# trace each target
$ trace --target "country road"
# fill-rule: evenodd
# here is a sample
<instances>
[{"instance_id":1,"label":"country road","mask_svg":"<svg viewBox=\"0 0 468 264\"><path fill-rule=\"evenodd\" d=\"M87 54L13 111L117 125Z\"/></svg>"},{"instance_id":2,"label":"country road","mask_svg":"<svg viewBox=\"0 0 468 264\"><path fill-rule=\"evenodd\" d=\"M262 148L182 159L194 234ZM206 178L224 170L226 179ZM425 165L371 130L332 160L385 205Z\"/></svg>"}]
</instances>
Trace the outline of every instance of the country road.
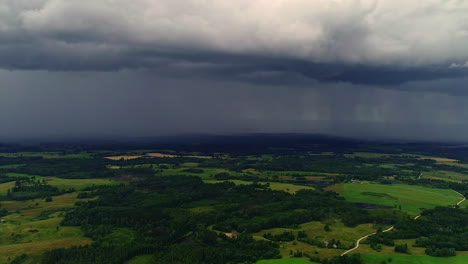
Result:
<instances>
[{"instance_id":1,"label":"country road","mask_svg":"<svg viewBox=\"0 0 468 264\"><path fill-rule=\"evenodd\" d=\"M374 233L367 235L357 240L356 245L354 248L350 249L340 255L343 256L348 253L358 248L360 244L360 242L364 239L368 238L370 236L377 234L375 231ZM390 231L395 227L393 226L389 228L381 232L386 232Z\"/></svg>"},{"instance_id":2,"label":"country road","mask_svg":"<svg viewBox=\"0 0 468 264\"><path fill-rule=\"evenodd\" d=\"M352 251L353 251L359 247L361 241L367 238L376 234L377 234L375 231L374 233L364 236L357 240L356 245L354 248L348 250L341 254L341 256L343 256L347 254ZM456 204L458 206L463 203L466 199L466 197L462 194L452 189L453 191L457 193L464 198ZM388 229L383 231L383 232L387 232L392 230L395 227L393 226ZM419 215L415 217L414 220L416 220L422 215Z\"/></svg>"},{"instance_id":3,"label":"country road","mask_svg":"<svg viewBox=\"0 0 468 264\"><path fill-rule=\"evenodd\" d=\"M457 193L464 198L456 204L458 206L462 204L466 199L466 197L462 194L452 189L453 191Z\"/></svg>"}]
</instances>

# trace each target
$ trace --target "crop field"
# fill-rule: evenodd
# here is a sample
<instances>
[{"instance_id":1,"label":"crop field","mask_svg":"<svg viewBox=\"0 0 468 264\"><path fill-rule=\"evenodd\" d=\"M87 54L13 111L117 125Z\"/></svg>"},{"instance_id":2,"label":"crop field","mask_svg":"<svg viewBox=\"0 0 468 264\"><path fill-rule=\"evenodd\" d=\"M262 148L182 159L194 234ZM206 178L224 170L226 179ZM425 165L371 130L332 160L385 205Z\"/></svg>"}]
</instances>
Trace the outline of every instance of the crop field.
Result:
<instances>
[{"instance_id":1,"label":"crop field","mask_svg":"<svg viewBox=\"0 0 468 264\"><path fill-rule=\"evenodd\" d=\"M284 258L282 259L263 260L261 260L255 263L258 264L317 264L319 263L313 262L312 262L303 258Z\"/></svg>"},{"instance_id":2,"label":"crop field","mask_svg":"<svg viewBox=\"0 0 468 264\"><path fill-rule=\"evenodd\" d=\"M2 201L1 206L9 211L16 213L4 217L6 220L10 218L12 220L30 220L35 218L39 216L42 212L53 211L58 211L65 208L69 208L74 206L75 202L80 201L80 199L77 199L77 192L73 193L69 193L52 197L53 198L51 202L45 202L44 199L38 199L23 201ZM86 201L91 199L85 199Z\"/></svg>"},{"instance_id":3,"label":"crop field","mask_svg":"<svg viewBox=\"0 0 468 264\"><path fill-rule=\"evenodd\" d=\"M276 182L261 182L260 184L264 185L265 184L269 184L270 189L280 191L285 191L291 193L295 193L300 190L309 189L314 189L314 188L310 186L306 186ZM227 180L234 183L237 185L249 185L253 183L253 182L238 180ZM218 183L222 182L224 181L212 180L204 180L205 183L213 183L211 184Z\"/></svg>"},{"instance_id":4,"label":"crop field","mask_svg":"<svg viewBox=\"0 0 468 264\"><path fill-rule=\"evenodd\" d=\"M47 159L65 158L74 159L88 159L93 158L93 153L83 152L71 154L70 154L55 152L15 152L13 153L0 153L0 157L7 157L11 158L18 157L41 157Z\"/></svg>"},{"instance_id":5,"label":"crop field","mask_svg":"<svg viewBox=\"0 0 468 264\"><path fill-rule=\"evenodd\" d=\"M106 159L113 160L128 160L142 158L174 158L179 157L178 155L159 153L145 153L147 154L141 153L136 153L132 154L124 155L113 156L109 156L105 157ZM202 156L188 156L186 157L203 158L210 158L212 157Z\"/></svg>"},{"instance_id":6,"label":"crop field","mask_svg":"<svg viewBox=\"0 0 468 264\"><path fill-rule=\"evenodd\" d=\"M90 187L94 185L113 185L124 184L124 181L119 181L112 179L108 178L92 179L66 179L54 177L44 177L35 175L31 175L18 173L7 173L4 175L8 177L21 178L25 178L34 177L38 178L45 179L48 184L52 186L56 187L62 190L67 190L71 188L77 190L81 190L87 187ZM14 187L14 182L0 184L0 195L5 194L8 189Z\"/></svg>"},{"instance_id":7,"label":"crop field","mask_svg":"<svg viewBox=\"0 0 468 264\"><path fill-rule=\"evenodd\" d=\"M9 169L16 168L26 165L24 164L14 164L10 165L4 165L0 166L0 169Z\"/></svg>"},{"instance_id":8,"label":"crop field","mask_svg":"<svg viewBox=\"0 0 468 264\"><path fill-rule=\"evenodd\" d=\"M126 182L109 179L65 179L53 177L46 177L45 179L49 185L62 189L68 190L68 189L72 188L76 190L81 190L87 187L90 187L94 185L114 185L123 184Z\"/></svg>"},{"instance_id":9,"label":"crop field","mask_svg":"<svg viewBox=\"0 0 468 264\"><path fill-rule=\"evenodd\" d=\"M341 185L341 189L340 194L348 201L359 203L368 203L381 205L400 208L401 205L401 210L411 215L417 215L421 212L421 208L429 209L438 206L443 206L454 205L462 199L458 193L448 189L440 189L423 187L419 186L399 184L389 185L371 184L347 183Z\"/></svg>"},{"instance_id":10,"label":"crop field","mask_svg":"<svg viewBox=\"0 0 468 264\"><path fill-rule=\"evenodd\" d=\"M447 163L451 162L456 163L454 162L459 162L459 160L447 158L441 157L424 156L421 156L420 154L420 159L430 159L435 161L439 163L439 162L442 163L447 162Z\"/></svg>"},{"instance_id":11,"label":"crop field","mask_svg":"<svg viewBox=\"0 0 468 264\"><path fill-rule=\"evenodd\" d=\"M432 171L428 172L424 172L421 177L422 178L432 179L449 181L460 182L464 180L468 180L468 175L456 172L448 171Z\"/></svg>"},{"instance_id":12,"label":"crop field","mask_svg":"<svg viewBox=\"0 0 468 264\"><path fill-rule=\"evenodd\" d=\"M153 258L155 258L151 255L143 255L135 257L134 258L126 262L125 264L150 264L154 262Z\"/></svg>"},{"instance_id":13,"label":"crop field","mask_svg":"<svg viewBox=\"0 0 468 264\"><path fill-rule=\"evenodd\" d=\"M422 256L400 255L379 255L375 254L369 255L361 255L364 260L366 264L384 263L393 264L464 264L468 263L468 255L463 255L452 257L440 257Z\"/></svg>"},{"instance_id":14,"label":"crop field","mask_svg":"<svg viewBox=\"0 0 468 264\"><path fill-rule=\"evenodd\" d=\"M241 176L244 174L231 171L225 169L211 168L204 168L202 169L203 171L199 173L192 172L188 171L184 171L186 170L190 168L191 167L182 167L180 168L175 168L165 169L161 172L158 172L159 175L164 176L185 175L193 176L197 176L203 179L212 179L214 175L222 173L227 173L232 176Z\"/></svg>"},{"instance_id":15,"label":"crop field","mask_svg":"<svg viewBox=\"0 0 468 264\"><path fill-rule=\"evenodd\" d=\"M354 157L371 158L382 158L387 156L391 156L391 154L378 153L360 152L355 152L351 154L346 154L343 156L352 158Z\"/></svg>"},{"instance_id":16,"label":"crop field","mask_svg":"<svg viewBox=\"0 0 468 264\"><path fill-rule=\"evenodd\" d=\"M12 213L2 218L5 222L0 224L0 263L6 263L6 260L27 251L29 255L39 254L54 248L60 248L90 244L92 240L84 237L79 227L64 227L59 225L63 218L64 209L74 207L75 202L80 201L85 201L91 199L76 199L77 192L54 196L51 202L46 202L42 199L38 199L25 201L2 201L1 206Z\"/></svg>"},{"instance_id":17,"label":"crop field","mask_svg":"<svg viewBox=\"0 0 468 264\"><path fill-rule=\"evenodd\" d=\"M0 246L0 264L4 264L9 263L8 259L13 259L15 256L20 255L21 252L26 253L30 255L36 255L41 254L47 251L58 248L69 248L75 246L80 246L89 245L91 242L90 238L78 237L71 238L52 240L33 242L24 243L20 244L4 245Z\"/></svg>"}]
</instances>

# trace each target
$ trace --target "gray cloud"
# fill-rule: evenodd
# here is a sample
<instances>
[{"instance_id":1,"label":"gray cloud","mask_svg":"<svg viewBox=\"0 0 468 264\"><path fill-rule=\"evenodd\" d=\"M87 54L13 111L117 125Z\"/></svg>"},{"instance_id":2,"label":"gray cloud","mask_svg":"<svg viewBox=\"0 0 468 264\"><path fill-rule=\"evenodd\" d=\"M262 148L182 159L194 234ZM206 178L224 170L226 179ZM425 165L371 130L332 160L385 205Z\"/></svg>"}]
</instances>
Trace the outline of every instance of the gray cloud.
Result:
<instances>
[{"instance_id":1,"label":"gray cloud","mask_svg":"<svg viewBox=\"0 0 468 264\"><path fill-rule=\"evenodd\" d=\"M457 78L468 75L468 68L461 67L468 59L468 24L465 19L468 12L468 3L464 1L431 0L422 2L363 0L318 1L298 0L241 0L233 1L159 0L101 0L97 1L47 0L5 0L0 3L0 67L11 69L106 71L125 69L152 68L162 75L178 76L205 75L215 78L228 77L234 80L252 81L257 78L248 78L263 72L280 72L323 81L340 81L373 84L397 84L415 80L431 80L443 78ZM261 80L268 81L267 75L261 75Z\"/></svg>"},{"instance_id":2,"label":"gray cloud","mask_svg":"<svg viewBox=\"0 0 468 264\"><path fill-rule=\"evenodd\" d=\"M200 0L0 0L0 138L43 136L83 136L87 135L140 136L179 133L292 132L328 133L365 137L386 137L420 139L468 140L467 109L468 59L468 2L460 0L396 1L361 0L238 0L234 1Z\"/></svg>"}]
</instances>

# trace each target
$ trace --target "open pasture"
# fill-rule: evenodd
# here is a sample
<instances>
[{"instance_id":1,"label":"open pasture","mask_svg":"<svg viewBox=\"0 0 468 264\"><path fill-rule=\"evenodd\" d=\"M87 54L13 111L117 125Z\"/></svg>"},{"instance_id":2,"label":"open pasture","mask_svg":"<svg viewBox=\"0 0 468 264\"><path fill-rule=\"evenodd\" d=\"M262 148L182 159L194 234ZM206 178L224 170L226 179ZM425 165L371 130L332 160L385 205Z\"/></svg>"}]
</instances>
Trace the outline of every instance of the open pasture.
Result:
<instances>
[{"instance_id":1,"label":"open pasture","mask_svg":"<svg viewBox=\"0 0 468 264\"><path fill-rule=\"evenodd\" d=\"M411 215L417 215L421 212L421 208L429 209L438 206L447 206L454 205L462 199L461 196L452 190L448 189L442 189L430 188L412 185L396 184L392 185L374 184L346 183L341 185L341 189L340 193L346 200L357 203L369 203L400 208L401 205L401 210Z\"/></svg>"},{"instance_id":2,"label":"open pasture","mask_svg":"<svg viewBox=\"0 0 468 264\"><path fill-rule=\"evenodd\" d=\"M12 169L20 167L26 165L24 164L14 164L10 165L2 165L1 164L0 169Z\"/></svg>"},{"instance_id":3,"label":"open pasture","mask_svg":"<svg viewBox=\"0 0 468 264\"><path fill-rule=\"evenodd\" d=\"M255 263L257 264L317 264L319 263L309 261L309 260L302 258L284 258L282 259L261 260Z\"/></svg>"},{"instance_id":4,"label":"open pasture","mask_svg":"<svg viewBox=\"0 0 468 264\"><path fill-rule=\"evenodd\" d=\"M42 254L48 251L59 248L69 248L75 246L82 246L91 244L91 240L89 238L79 237L72 237L74 238L69 238L53 240L33 242L23 243L19 244L5 245L0 245L0 263L10 263L7 258L13 259L14 257L23 253L27 253L29 255L37 255Z\"/></svg>"},{"instance_id":5,"label":"open pasture","mask_svg":"<svg viewBox=\"0 0 468 264\"><path fill-rule=\"evenodd\" d=\"M442 171L438 170L440 171L435 171L423 172L421 178L441 180L457 182L460 182L464 180L468 180L468 175L456 172L450 171Z\"/></svg>"},{"instance_id":6,"label":"open pasture","mask_svg":"<svg viewBox=\"0 0 468 264\"><path fill-rule=\"evenodd\" d=\"M47 159L67 158L74 159L88 159L93 158L93 153L85 152L74 153L66 154L68 153L54 152L14 152L12 153L0 153L0 157L16 158L19 157L41 157Z\"/></svg>"},{"instance_id":7,"label":"open pasture","mask_svg":"<svg viewBox=\"0 0 468 264\"><path fill-rule=\"evenodd\" d=\"M53 177L44 177L36 175L23 174L19 173L8 173L4 176L15 178L27 178L34 177L37 179L45 179L48 184L54 187L56 187L62 190L67 190L71 188L77 190L81 190L87 187L98 185L116 185L121 184L126 182L122 181L118 181L113 179L108 178L90 179L68 179ZM14 186L14 182L0 184L0 195L6 194L7 190L6 188L11 188Z\"/></svg>"},{"instance_id":8,"label":"open pasture","mask_svg":"<svg viewBox=\"0 0 468 264\"><path fill-rule=\"evenodd\" d=\"M300 190L309 190L314 189L313 187L309 186L296 185L292 184L277 182L261 182L259 183L263 185L265 184L269 184L269 188L273 190L289 192L290 193L295 193ZM238 180L227 180L234 183L237 185L249 185L253 183L253 182ZM211 180L204 180L205 183L211 183L211 184L224 182L225 181Z\"/></svg>"},{"instance_id":9,"label":"open pasture","mask_svg":"<svg viewBox=\"0 0 468 264\"><path fill-rule=\"evenodd\" d=\"M141 256L137 256L126 262L125 264L150 264L154 263L154 256L152 255L139 255Z\"/></svg>"},{"instance_id":10,"label":"open pasture","mask_svg":"<svg viewBox=\"0 0 468 264\"><path fill-rule=\"evenodd\" d=\"M347 227L340 221L331 221L328 224L330 231L325 231L325 223L314 221L302 224L301 224L299 229L282 228L278 228L263 230L254 234L255 236L259 237L263 237L263 234L268 233L274 235L278 235L284 232L293 232L296 236L299 231L304 231L307 235L308 238L315 238L319 240L328 241L333 239L340 240L343 245L351 246L359 238L378 229L371 224L362 224L355 227ZM311 245L305 244L309 247ZM341 251L338 253L342 253Z\"/></svg>"},{"instance_id":11,"label":"open pasture","mask_svg":"<svg viewBox=\"0 0 468 264\"><path fill-rule=\"evenodd\" d=\"M66 248L74 246L86 245L91 243L90 239L83 237L83 234L79 227L68 227L60 226L65 210L74 206L77 201L86 201L91 199L77 199L77 192L52 197L52 201L46 203L44 199L39 199L24 201L2 201L1 206L10 212L8 215L3 217L4 222L0 224L0 263L6 263L8 258L12 259L16 256L26 252L30 255L37 255L56 248Z\"/></svg>"},{"instance_id":12,"label":"open pasture","mask_svg":"<svg viewBox=\"0 0 468 264\"><path fill-rule=\"evenodd\" d=\"M30 220L35 218L39 216L42 212L51 211L59 211L64 209L73 207L76 201L86 201L91 199L77 199L77 192L73 193L69 193L52 197L52 202L45 202L44 199L39 199L23 201L1 201L2 208L6 209L10 212L15 212L3 218L16 221L21 220Z\"/></svg>"},{"instance_id":13,"label":"open pasture","mask_svg":"<svg viewBox=\"0 0 468 264\"><path fill-rule=\"evenodd\" d=\"M361 255L363 259L366 264L384 263L393 264L464 264L468 263L468 255L463 255L452 257L441 257L423 256L401 255L388 255L368 254L364 254L366 255ZM391 258L391 262L387 261Z\"/></svg>"}]
</instances>

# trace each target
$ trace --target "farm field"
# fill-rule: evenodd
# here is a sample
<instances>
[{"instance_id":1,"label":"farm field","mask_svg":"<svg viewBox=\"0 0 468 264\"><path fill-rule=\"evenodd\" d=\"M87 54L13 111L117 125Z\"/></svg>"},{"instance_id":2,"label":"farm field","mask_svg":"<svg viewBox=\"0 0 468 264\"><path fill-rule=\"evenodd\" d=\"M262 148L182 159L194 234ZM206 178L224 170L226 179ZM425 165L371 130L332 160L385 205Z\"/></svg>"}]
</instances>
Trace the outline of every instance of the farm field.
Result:
<instances>
[{"instance_id":1,"label":"farm field","mask_svg":"<svg viewBox=\"0 0 468 264\"><path fill-rule=\"evenodd\" d=\"M14 164L12 165L2 165L1 164L0 169L8 169L17 168L21 166L23 166L26 164Z\"/></svg>"},{"instance_id":2,"label":"farm field","mask_svg":"<svg viewBox=\"0 0 468 264\"><path fill-rule=\"evenodd\" d=\"M305 186L292 184L277 182L260 182L260 184L265 185L263 184L268 184L270 189L280 191L285 191L291 193L295 193L300 190L310 190L314 189L313 187L309 186ZM247 185L252 184L253 182L238 180L227 180L234 183L237 185L242 185L240 184ZM213 183L211 184L218 183L222 182L224 181L212 180L204 180L205 183Z\"/></svg>"},{"instance_id":3,"label":"farm field","mask_svg":"<svg viewBox=\"0 0 468 264\"><path fill-rule=\"evenodd\" d=\"M357 203L368 203L400 208L401 205L401 211L402 211L414 216L419 215L421 208L429 209L438 206L445 206L454 205L462 199L460 195L449 189L441 189L431 188L413 185L397 184L388 185L368 183L346 183L341 185L340 195L344 197L346 200Z\"/></svg>"},{"instance_id":4,"label":"farm field","mask_svg":"<svg viewBox=\"0 0 468 264\"><path fill-rule=\"evenodd\" d=\"M317 264L319 263L313 262L312 262L303 258L284 258L282 259L263 260L261 260L255 263L258 264Z\"/></svg>"},{"instance_id":5,"label":"farm field","mask_svg":"<svg viewBox=\"0 0 468 264\"><path fill-rule=\"evenodd\" d=\"M151 255L142 255L133 258L125 263L126 264L150 264L154 263L154 257Z\"/></svg>"},{"instance_id":6,"label":"farm field","mask_svg":"<svg viewBox=\"0 0 468 264\"><path fill-rule=\"evenodd\" d=\"M46 202L42 199L37 199L25 201L2 201L1 206L12 213L3 217L4 223L0 223L0 263L4 264L9 257L11 259L23 252L27 252L32 255L40 254L51 249L91 244L91 240L83 236L82 231L77 227L72 227L60 226L60 222L64 219L62 216L68 208L72 208L77 201L85 201L90 199L76 199L77 193L70 193L53 197L52 201Z\"/></svg>"},{"instance_id":7,"label":"farm field","mask_svg":"<svg viewBox=\"0 0 468 264\"><path fill-rule=\"evenodd\" d=\"M468 180L468 175L466 174L459 173L450 171L431 171L427 172L424 172L420 178L427 179L445 180L448 181L461 182L464 180Z\"/></svg>"},{"instance_id":8,"label":"farm field","mask_svg":"<svg viewBox=\"0 0 468 264\"><path fill-rule=\"evenodd\" d=\"M399 255L370 255L366 254L362 256L365 264L383 263L394 264L464 264L468 263L468 255L463 255L452 257L441 257L421 256ZM391 261L388 260L391 259Z\"/></svg>"},{"instance_id":9,"label":"farm field","mask_svg":"<svg viewBox=\"0 0 468 264\"><path fill-rule=\"evenodd\" d=\"M378 227L371 224L364 224L353 227L346 227L341 221L329 221L325 224L317 221L301 224L297 229L283 228L278 228L263 230L254 234L255 239L263 239L264 234L279 235L285 232L291 232L297 237L298 232L302 231L306 233L308 238L311 238L323 242L335 240L335 241L340 240L341 245L347 248L351 248L357 239L363 236L375 231ZM323 248L298 241L282 242L283 247L281 251L283 257L289 257L291 249L294 252L299 251L313 256L316 251L322 257L330 258L336 256L338 256L346 250L344 249ZM326 224L329 228L329 231L325 231Z\"/></svg>"},{"instance_id":10,"label":"farm field","mask_svg":"<svg viewBox=\"0 0 468 264\"><path fill-rule=\"evenodd\" d=\"M57 152L16 152L12 153L0 153L0 157L6 157L10 158L21 157L41 157L47 159L67 158L70 159L89 159L93 157L93 153L84 152L69 154Z\"/></svg>"}]
</instances>

